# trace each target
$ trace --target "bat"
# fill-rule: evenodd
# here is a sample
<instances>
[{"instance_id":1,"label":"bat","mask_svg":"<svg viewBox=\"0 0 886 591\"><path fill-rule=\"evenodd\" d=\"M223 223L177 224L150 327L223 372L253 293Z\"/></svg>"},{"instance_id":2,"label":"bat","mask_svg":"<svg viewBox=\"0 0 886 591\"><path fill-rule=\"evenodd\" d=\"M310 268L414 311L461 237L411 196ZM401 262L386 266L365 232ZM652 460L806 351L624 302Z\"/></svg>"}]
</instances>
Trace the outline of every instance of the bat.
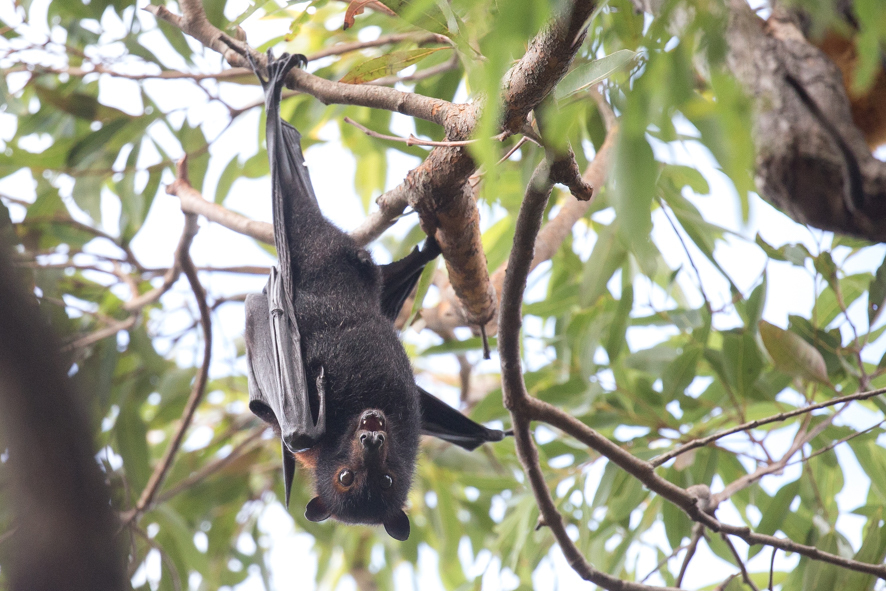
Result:
<instances>
[{"instance_id":1,"label":"bat","mask_svg":"<svg viewBox=\"0 0 886 591\"><path fill-rule=\"evenodd\" d=\"M267 118L266 138L272 183L273 224L278 260L262 293L246 298L246 336L250 411L274 428L282 440L285 499L288 506L296 459L313 473L316 496L306 505L305 518L315 522L331 518L347 523L382 524L389 535L400 541L408 539L410 527L404 507L414 472L420 434L429 434L471 451L483 443L502 440L507 433L479 425L416 385L409 360L392 323L428 263L441 252L433 237L402 260L379 267L365 251L321 214L300 146L300 133L281 118L279 107L284 80L291 68L306 65L305 56L284 54L276 60L269 50L266 80L251 56L247 56L265 91Z\"/></svg>"}]
</instances>

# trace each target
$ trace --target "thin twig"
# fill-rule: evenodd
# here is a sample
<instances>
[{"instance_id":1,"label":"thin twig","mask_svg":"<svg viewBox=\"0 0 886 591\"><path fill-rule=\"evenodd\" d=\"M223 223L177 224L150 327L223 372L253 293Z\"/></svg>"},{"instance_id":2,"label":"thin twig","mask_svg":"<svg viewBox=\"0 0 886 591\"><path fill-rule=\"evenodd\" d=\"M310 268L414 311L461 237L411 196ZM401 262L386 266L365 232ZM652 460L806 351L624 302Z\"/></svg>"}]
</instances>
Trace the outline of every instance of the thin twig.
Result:
<instances>
[{"instance_id":1,"label":"thin twig","mask_svg":"<svg viewBox=\"0 0 886 591\"><path fill-rule=\"evenodd\" d=\"M142 266L128 245L124 245L120 243L119 238L113 236L99 229L78 221L66 216L57 215L55 216L46 216L30 218L29 217L14 225L27 226L48 223L63 224L92 235L97 238L101 238L110 241L126 255L126 260L138 270L144 270Z\"/></svg>"},{"instance_id":2,"label":"thin twig","mask_svg":"<svg viewBox=\"0 0 886 591\"><path fill-rule=\"evenodd\" d=\"M126 331L132 328L136 323L138 319L138 314L129 315L125 320L118 321L80 338L62 347L61 351L68 351L86 347L107 338L115 335L121 331Z\"/></svg>"},{"instance_id":3,"label":"thin twig","mask_svg":"<svg viewBox=\"0 0 886 591\"><path fill-rule=\"evenodd\" d=\"M206 465L198 471L178 482L157 496L156 503L162 504L184 491L196 485L253 449L261 445L260 439L265 431L264 427L255 429L225 457L216 460Z\"/></svg>"},{"instance_id":4,"label":"thin twig","mask_svg":"<svg viewBox=\"0 0 886 591\"><path fill-rule=\"evenodd\" d=\"M423 140L410 133L408 138L397 136L387 135L371 130L348 117L344 117L343 121L359 129L368 136L384 140L404 143L408 146L454 147L458 147L465 146L476 143L477 139L454 141L441 141ZM502 141L507 136L503 133L492 137L498 141Z\"/></svg>"},{"instance_id":5,"label":"thin twig","mask_svg":"<svg viewBox=\"0 0 886 591\"><path fill-rule=\"evenodd\" d=\"M813 458L828 452L832 450L839 445L860 436L870 432L886 423L886 419L861 431L852 434L835 441L828 445L798 460L786 463L785 467L807 462Z\"/></svg>"},{"instance_id":6,"label":"thin twig","mask_svg":"<svg viewBox=\"0 0 886 591\"><path fill-rule=\"evenodd\" d=\"M724 591L728 586L734 578L735 579L738 575L736 574L731 574L720 584L713 591Z\"/></svg>"},{"instance_id":7,"label":"thin twig","mask_svg":"<svg viewBox=\"0 0 886 591\"><path fill-rule=\"evenodd\" d=\"M700 272L694 260L682 235L677 226L676 222L671 216L666 205L661 198L658 198L659 205L665 217L671 226L683 249L689 263L694 272L699 291L704 299L704 304L709 314L712 314L712 307L709 299L706 293Z\"/></svg>"},{"instance_id":8,"label":"thin twig","mask_svg":"<svg viewBox=\"0 0 886 591\"><path fill-rule=\"evenodd\" d=\"M734 557L739 568L744 582L754 591L759 591L759 589L752 580L741 557L738 553L732 542L726 534L721 534L722 539L726 543Z\"/></svg>"},{"instance_id":9,"label":"thin twig","mask_svg":"<svg viewBox=\"0 0 886 591\"><path fill-rule=\"evenodd\" d=\"M886 393L886 387L868 392L862 392L833 399L775 415L762 419L751 421L706 437L688 442L649 461L654 468L660 466L672 459L690 450L705 446L717 440L732 434L744 431L775 422L785 421L790 418L846 402L865 400Z\"/></svg>"},{"instance_id":10,"label":"thin twig","mask_svg":"<svg viewBox=\"0 0 886 591\"><path fill-rule=\"evenodd\" d=\"M135 507L121 518L124 526L130 523L153 504L155 495L159 490L182 442L205 390L208 374L212 348L211 318L205 292L200 282L194 265L188 250L181 250L177 253L180 260L180 265L189 282L196 299L200 314L203 331L204 347L203 360L192 388L180 421L163 456L155 468ZM184 186L188 186L186 162L182 161L179 166L179 175L174 184L167 188L167 192L172 193ZM191 227L184 233L196 232L197 219L195 214L186 214L186 227Z\"/></svg>"},{"instance_id":11,"label":"thin twig","mask_svg":"<svg viewBox=\"0 0 886 591\"><path fill-rule=\"evenodd\" d=\"M865 563L822 551L815 547L798 543L786 538L757 533L744 526L735 526L721 522L698 506L699 498L655 473L653 465L634 456L577 419L550 404L528 396L522 403L527 407L525 411L532 420L542 421L565 432L604 456L636 478L652 491L678 506L694 521L702 524L714 532L722 532L740 537L750 545L764 545L778 548L788 552L795 552L812 559L822 561L855 571L871 574L886 580L886 565ZM501 351L502 342L500 337L499 346Z\"/></svg>"},{"instance_id":12,"label":"thin twig","mask_svg":"<svg viewBox=\"0 0 886 591\"><path fill-rule=\"evenodd\" d=\"M698 544L704 535L704 526L700 524L695 524L693 527L692 536L678 574L675 583L677 587L681 587L683 579L688 569L689 564L696 553Z\"/></svg>"},{"instance_id":13,"label":"thin twig","mask_svg":"<svg viewBox=\"0 0 886 591\"><path fill-rule=\"evenodd\" d=\"M136 526L130 528L152 548L158 551L163 562L169 571L175 591L181 591L181 578L175 564L171 559L163 547L154 540L148 536L147 532Z\"/></svg>"},{"instance_id":14,"label":"thin twig","mask_svg":"<svg viewBox=\"0 0 886 591\"><path fill-rule=\"evenodd\" d=\"M675 549L667 556L658 563L640 582L644 583L651 577L656 573L678 554L682 551L688 548L688 545L681 545Z\"/></svg>"}]
</instances>

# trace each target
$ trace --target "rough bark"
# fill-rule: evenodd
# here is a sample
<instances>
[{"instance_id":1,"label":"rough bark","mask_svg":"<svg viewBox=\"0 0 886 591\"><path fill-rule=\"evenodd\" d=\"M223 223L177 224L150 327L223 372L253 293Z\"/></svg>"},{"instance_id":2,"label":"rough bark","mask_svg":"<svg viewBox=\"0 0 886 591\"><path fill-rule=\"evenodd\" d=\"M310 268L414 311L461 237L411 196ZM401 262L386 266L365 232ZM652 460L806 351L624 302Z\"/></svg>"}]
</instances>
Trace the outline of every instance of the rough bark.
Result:
<instances>
[{"instance_id":1,"label":"rough bark","mask_svg":"<svg viewBox=\"0 0 886 591\"><path fill-rule=\"evenodd\" d=\"M777 13L769 28L753 13L744 0L729 0L730 15L727 37L730 46L729 66L753 98L756 106L755 141L757 147L756 178L760 194L797 221L822 229L851 235L877 242L886 239L886 164L873 157L861 131L854 125L840 70L825 54L808 42L791 20Z\"/></svg>"}]
</instances>

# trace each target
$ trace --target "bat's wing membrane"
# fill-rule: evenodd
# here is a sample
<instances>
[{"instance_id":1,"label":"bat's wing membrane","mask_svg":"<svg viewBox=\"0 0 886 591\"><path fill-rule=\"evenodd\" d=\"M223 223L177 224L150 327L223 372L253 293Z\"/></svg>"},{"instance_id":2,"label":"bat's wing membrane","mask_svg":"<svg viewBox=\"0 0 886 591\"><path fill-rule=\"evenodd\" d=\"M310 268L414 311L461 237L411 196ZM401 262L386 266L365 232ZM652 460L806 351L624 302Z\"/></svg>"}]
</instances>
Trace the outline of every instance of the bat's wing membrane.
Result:
<instances>
[{"instance_id":1,"label":"bat's wing membrane","mask_svg":"<svg viewBox=\"0 0 886 591\"><path fill-rule=\"evenodd\" d=\"M316 423L311 409L309 391L300 349L300 336L297 324L291 322L284 310L286 301L280 276L276 268L272 268L265 294L248 296L246 303L246 335L250 410L265 421L278 426L283 444L284 470L287 505L294 471L293 452L303 451L313 446L325 432L325 398L321 383L318 379L319 408Z\"/></svg>"},{"instance_id":2,"label":"bat's wing membrane","mask_svg":"<svg viewBox=\"0 0 886 591\"><path fill-rule=\"evenodd\" d=\"M469 451L473 450L483 443L501 441L506 435L511 434L500 430L487 428L475 422L418 386L420 396L420 403L422 423L422 434L433 436L459 446Z\"/></svg>"},{"instance_id":3,"label":"bat's wing membrane","mask_svg":"<svg viewBox=\"0 0 886 591\"><path fill-rule=\"evenodd\" d=\"M475 422L418 386L416 386L420 395L421 427L423 434L436 437L471 451L483 443L499 441L509 434L500 430L487 428ZM382 311L393 322L397 317L405 301L415 286L426 264L440 254L440 248L434 237L429 237L422 249L415 248L411 253L402 259L390 264L381 266L383 283L382 290Z\"/></svg>"},{"instance_id":4,"label":"bat's wing membrane","mask_svg":"<svg viewBox=\"0 0 886 591\"><path fill-rule=\"evenodd\" d=\"M271 271L264 294L248 296L246 303L246 334L250 404L252 412L267 422L279 427L283 445L284 474L287 505L295 466L292 453L309 449L324 435L326 413L323 375L317 381L317 410L315 419L302 355L300 334L294 308L295 294L290 253L295 242L293 216L299 215L299 208L318 208L300 147L300 135L295 128L281 120L279 107L284 79L289 70L303 62L305 57L284 55L277 61L268 53L268 80L260 77L256 63L252 64L266 93L267 123L266 137L273 185L272 192L274 230L279 262Z\"/></svg>"},{"instance_id":5,"label":"bat's wing membrane","mask_svg":"<svg viewBox=\"0 0 886 591\"><path fill-rule=\"evenodd\" d=\"M383 281L381 301L383 314L392 321L396 320L404 303L414 288L419 279L426 264L436 258L441 252L438 244L433 237L428 237L423 248L419 250L417 246L410 254L396 262L380 266Z\"/></svg>"}]
</instances>

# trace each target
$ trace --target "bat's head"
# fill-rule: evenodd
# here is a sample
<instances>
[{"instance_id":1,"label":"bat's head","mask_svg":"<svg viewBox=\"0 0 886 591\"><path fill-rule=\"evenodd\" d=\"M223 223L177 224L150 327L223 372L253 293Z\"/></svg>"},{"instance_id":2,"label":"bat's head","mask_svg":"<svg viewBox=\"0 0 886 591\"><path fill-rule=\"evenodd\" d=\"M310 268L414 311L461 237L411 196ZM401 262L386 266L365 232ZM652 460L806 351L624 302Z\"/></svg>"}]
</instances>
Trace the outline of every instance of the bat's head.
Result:
<instances>
[{"instance_id":1,"label":"bat's head","mask_svg":"<svg viewBox=\"0 0 886 591\"><path fill-rule=\"evenodd\" d=\"M324 446L319 451L314 470L317 495L306 507L305 517L313 522L322 521L330 517L348 523L383 524L389 535L401 541L408 539L410 527L409 520L403 509L410 487L415 464L417 438L399 432L382 410L370 409L362 412L339 441Z\"/></svg>"}]
</instances>

